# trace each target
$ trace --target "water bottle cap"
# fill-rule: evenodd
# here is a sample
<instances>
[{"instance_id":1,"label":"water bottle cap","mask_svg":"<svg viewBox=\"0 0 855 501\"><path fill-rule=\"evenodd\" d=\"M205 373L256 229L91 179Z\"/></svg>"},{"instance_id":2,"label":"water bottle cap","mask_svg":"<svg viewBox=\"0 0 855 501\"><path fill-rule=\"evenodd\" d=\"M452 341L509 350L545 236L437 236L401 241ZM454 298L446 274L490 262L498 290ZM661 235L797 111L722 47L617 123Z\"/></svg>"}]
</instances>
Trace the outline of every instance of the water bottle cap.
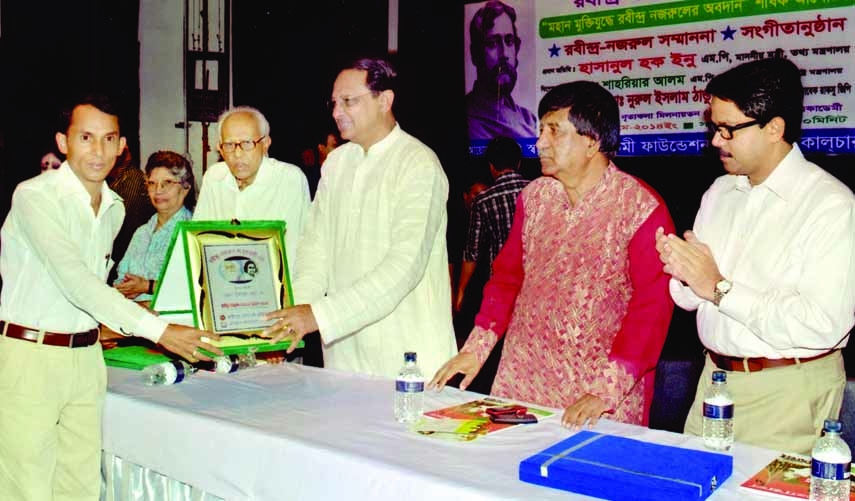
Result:
<instances>
[{"instance_id":1,"label":"water bottle cap","mask_svg":"<svg viewBox=\"0 0 855 501\"><path fill-rule=\"evenodd\" d=\"M416 362L417 357L416 352L405 352L404 357L405 362Z\"/></svg>"},{"instance_id":2,"label":"water bottle cap","mask_svg":"<svg viewBox=\"0 0 855 501\"><path fill-rule=\"evenodd\" d=\"M839 420L831 419L825 419L823 428L825 432L840 433L842 429L842 425Z\"/></svg>"},{"instance_id":3,"label":"water bottle cap","mask_svg":"<svg viewBox=\"0 0 855 501\"><path fill-rule=\"evenodd\" d=\"M712 381L715 382L726 382L726 372L719 370L717 370L712 373Z\"/></svg>"}]
</instances>

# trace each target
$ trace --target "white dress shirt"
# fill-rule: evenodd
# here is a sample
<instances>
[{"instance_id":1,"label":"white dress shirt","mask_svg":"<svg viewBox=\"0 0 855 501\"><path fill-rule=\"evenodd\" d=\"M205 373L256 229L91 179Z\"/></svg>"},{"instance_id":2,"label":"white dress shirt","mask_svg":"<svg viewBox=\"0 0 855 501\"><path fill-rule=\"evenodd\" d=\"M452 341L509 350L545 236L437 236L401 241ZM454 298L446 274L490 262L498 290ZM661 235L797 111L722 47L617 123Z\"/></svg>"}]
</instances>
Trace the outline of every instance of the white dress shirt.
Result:
<instances>
[{"instance_id":1,"label":"white dress shirt","mask_svg":"<svg viewBox=\"0 0 855 501\"><path fill-rule=\"evenodd\" d=\"M80 332L96 328L100 321L117 332L142 336L157 342L167 326L166 322L153 315L105 283L113 263L110 257L113 241L121 226L125 212L120 198L102 182L100 207L96 216L91 206L91 196L65 161L59 169L37 176L18 185L13 196L11 208L0 232L0 273L4 279L0 300L0 319L29 328L64 333Z\"/></svg>"},{"instance_id":2,"label":"white dress shirt","mask_svg":"<svg viewBox=\"0 0 855 501\"><path fill-rule=\"evenodd\" d=\"M700 339L705 347L720 354L742 357L803 358L814 356L846 345L846 334L852 326L855 301L855 197L845 185L816 165L805 160L798 146L794 147L763 183L752 187L745 176L726 175L717 179L703 197L693 228L698 238L709 246L722 275L733 282L733 287L723 298L718 308L711 302L702 299L674 278L670 283L671 296L679 306L688 310L698 310L697 322Z\"/></svg>"},{"instance_id":3,"label":"white dress shirt","mask_svg":"<svg viewBox=\"0 0 855 501\"><path fill-rule=\"evenodd\" d=\"M310 200L308 184L304 174L297 166L264 156L253 183L240 191L237 182L224 161L211 166L204 175L199 198L193 214L193 220L228 220L236 219L240 221L263 220L280 220L286 222L286 255L291 276L295 268L297 245L307 216Z\"/></svg>"},{"instance_id":4,"label":"white dress shirt","mask_svg":"<svg viewBox=\"0 0 855 501\"><path fill-rule=\"evenodd\" d=\"M428 377L457 352L452 324L450 290L446 244L448 182L436 155L426 146L396 126L390 133L366 152L356 143L345 144L333 151L324 164L320 183L299 248L294 293L298 304L310 304L324 342L325 366L337 369L393 377L403 364L404 351L417 351L419 365Z\"/></svg>"}]
</instances>

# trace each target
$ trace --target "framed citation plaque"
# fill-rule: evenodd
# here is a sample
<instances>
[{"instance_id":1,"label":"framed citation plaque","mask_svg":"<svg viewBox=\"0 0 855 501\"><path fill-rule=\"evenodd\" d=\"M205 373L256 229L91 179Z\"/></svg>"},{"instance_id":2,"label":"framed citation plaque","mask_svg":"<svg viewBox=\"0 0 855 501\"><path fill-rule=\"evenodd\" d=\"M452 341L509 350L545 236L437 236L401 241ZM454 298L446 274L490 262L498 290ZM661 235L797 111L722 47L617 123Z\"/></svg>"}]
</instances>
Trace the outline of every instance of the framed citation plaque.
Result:
<instances>
[{"instance_id":1,"label":"framed citation plaque","mask_svg":"<svg viewBox=\"0 0 855 501\"><path fill-rule=\"evenodd\" d=\"M281 221L253 221L233 224L226 221L183 221L177 225L152 302L152 308L168 321L192 326L219 334L241 334L250 335L261 331L274 323L263 318L266 313L293 305L293 300L285 248L285 224Z\"/></svg>"}]
</instances>

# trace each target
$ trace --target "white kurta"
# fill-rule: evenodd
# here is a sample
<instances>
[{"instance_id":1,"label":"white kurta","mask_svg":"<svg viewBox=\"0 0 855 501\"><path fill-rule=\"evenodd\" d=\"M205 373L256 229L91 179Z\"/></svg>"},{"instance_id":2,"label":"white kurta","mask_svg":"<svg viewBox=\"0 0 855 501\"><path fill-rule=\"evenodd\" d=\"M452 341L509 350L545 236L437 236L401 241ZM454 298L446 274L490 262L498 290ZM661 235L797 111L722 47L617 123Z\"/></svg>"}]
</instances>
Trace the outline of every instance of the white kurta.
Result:
<instances>
[{"instance_id":1,"label":"white kurta","mask_svg":"<svg viewBox=\"0 0 855 501\"><path fill-rule=\"evenodd\" d=\"M297 166L267 157L264 157L253 183L243 190L239 190L235 179L225 162L216 163L209 168L204 176L199 198L193 216L193 220L228 220L237 219L241 221L260 220L283 220L286 224L286 254L292 278L295 269L296 251L310 203L308 184L304 174Z\"/></svg>"},{"instance_id":2,"label":"white kurta","mask_svg":"<svg viewBox=\"0 0 855 501\"><path fill-rule=\"evenodd\" d=\"M298 304L311 304L324 344L325 367L392 377L402 365L404 351L415 351L424 374L430 378L440 366L457 352L452 324L450 289L446 241L448 182L437 157L430 149L396 125L392 132L366 152L356 143L345 144L333 151L324 164L320 184L299 246L294 293Z\"/></svg>"}]
</instances>

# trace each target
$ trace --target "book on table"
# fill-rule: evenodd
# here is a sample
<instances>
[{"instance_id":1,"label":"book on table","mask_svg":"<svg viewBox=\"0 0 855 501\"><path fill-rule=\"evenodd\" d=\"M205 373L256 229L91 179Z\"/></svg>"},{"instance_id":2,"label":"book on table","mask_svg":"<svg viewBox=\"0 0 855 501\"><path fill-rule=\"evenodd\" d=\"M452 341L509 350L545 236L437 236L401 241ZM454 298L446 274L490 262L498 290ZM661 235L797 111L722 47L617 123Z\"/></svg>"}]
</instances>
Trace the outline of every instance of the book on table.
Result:
<instances>
[{"instance_id":1,"label":"book on table","mask_svg":"<svg viewBox=\"0 0 855 501\"><path fill-rule=\"evenodd\" d=\"M811 456L797 454L785 453L777 457L757 473L741 484L742 487L790 498L808 499L809 495L811 472ZM855 482L850 487L850 500L855 501Z\"/></svg>"},{"instance_id":2,"label":"book on table","mask_svg":"<svg viewBox=\"0 0 855 501\"><path fill-rule=\"evenodd\" d=\"M456 441L471 441L488 434L519 425L491 422L487 409L514 405L521 405L525 407L527 412L541 419L553 416L553 412L546 409L536 408L508 400L492 397L485 397L449 407L424 412L425 418L412 425L411 430L421 435L437 438Z\"/></svg>"}]
</instances>

